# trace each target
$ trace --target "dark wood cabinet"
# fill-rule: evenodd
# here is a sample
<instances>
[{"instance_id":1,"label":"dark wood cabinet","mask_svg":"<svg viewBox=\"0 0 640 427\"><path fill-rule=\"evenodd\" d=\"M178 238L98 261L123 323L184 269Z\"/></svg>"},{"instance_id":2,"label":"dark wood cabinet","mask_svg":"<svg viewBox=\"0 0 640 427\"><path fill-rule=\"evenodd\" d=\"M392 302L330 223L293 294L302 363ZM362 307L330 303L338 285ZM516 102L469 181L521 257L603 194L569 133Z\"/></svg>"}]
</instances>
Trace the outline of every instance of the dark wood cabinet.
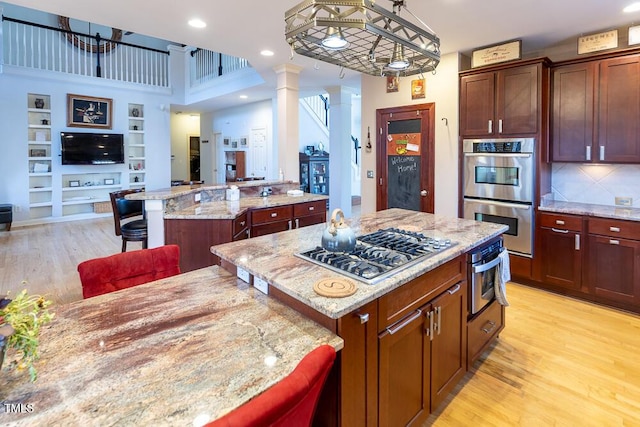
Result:
<instances>
[{"instance_id":1,"label":"dark wood cabinet","mask_svg":"<svg viewBox=\"0 0 640 427\"><path fill-rule=\"evenodd\" d=\"M480 312L471 320L467 323L467 366L469 367L481 354L498 335L505 325L505 308L495 300Z\"/></svg>"},{"instance_id":2,"label":"dark wood cabinet","mask_svg":"<svg viewBox=\"0 0 640 427\"><path fill-rule=\"evenodd\" d=\"M219 264L219 258L210 251L211 246L229 242L233 239L232 228L232 220L188 219L165 219L164 223L165 227L165 244L177 244L180 248L180 267L182 272L186 272L213 265Z\"/></svg>"},{"instance_id":3,"label":"dark wood cabinet","mask_svg":"<svg viewBox=\"0 0 640 427\"><path fill-rule=\"evenodd\" d=\"M552 72L552 122L551 126L552 132L552 160L557 162L564 161L586 161L592 154L594 142L594 96L596 72L596 65L592 63L580 63L554 68Z\"/></svg>"},{"instance_id":4,"label":"dark wood cabinet","mask_svg":"<svg viewBox=\"0 0 640 427\"><path fill-rule=\"evenodd\" d=\"M599 87L598 156L593 156L602 161L609 163L640 163L640 103L640 55L631 55L626 57L603 60L599 63L600 78Z\"/></svg>"},{"instance_id":5,"label":"dark wood cabinet","mask_svg":"<svg viewBox=\"0 0 640 427\"><path fill-rule=\"evenodd\" d=\"M467 137L508 136L530 134L536 134L540 126L540 114L541 92L540 88L541 64L531 64L484 72L466 72L460 78L460 136Z\"/></svg>"},{"instance_id":6,"label":"dark wood cabinet","mask_svg":"<svg viewBox=\"0 0 640 427\"><path fill-rule=\"evenodd\" d=\"M316 154L310 155L303 153L299 153L300 171L300 189L307 193L329 195L329 153L323 151Z\"/></svg>"},{"instance_id":7,"label":"dark wood cabinet","mask_svg":"<svg viewBox=\"0 0 640 427\"><path fill-rule=\"evenodd\" d=\"M251 237L255 237L288 230L292 229L293 209L292 205L285 205L276 207L256 209L251 211Z\"/></svg>"},{"instance_id":8,"label":"dark wood cabinet","mask_svg":"<svg viewBox=\"0 0 640 427\"><path fill-rule=\"evenodd\" d=\"M327 221L326 218L327 214L326 209L326 203L325 199L320 201L302 203L293 205L294 228L298 228L323 223Z\"/></svg>"},{"instance_id":9,"label":"dark wood cabinet","mask_svg":"<svg viewBox=\"0 0 640 427\"><path fill-rule=\"evenodd\" d=\"M582 272L583 236L582 217L577 216L547 213L541 212L539 216L540 226L540 249L544 259L541 265L541 275L543 282L569 289L579 290L582 285Z\"/></svg>"},{"instance_id":10,"label":"dark wood cabinet","mask_svg":"<svg viewBox=\"0 0 640 427\"><path fill-rule=\"evenodd\" d=\"M379 316L378 351L379 355L378 390L379 425L384 426L420 425L441 403L466 372L467 350L466 332L467 298L466 281L462 280L466 275L466 264L462 257L444 265L412 281L379 299Z\"/></svg>"},{"instance_id":11,"label":"dark wood cabinet","mask_svg":"<svg viewBox=\"0 0 640 427\"><path fill-rule=\"evenodd\" d=\"M603 218L590 218L588 226L588 242L589 248L587 278L589 290L593 295L612 301L640 307L640 223L636 222L615 220Z\"/></svg>"},{"instance_id":12,"label":"dark wood cabinet","mask_svg":"<svg viewBox=\"0 0 640 427\"><path fill-rule=\"evenodd\" d=\"M551 160L558 162L640 163L640 123L637 119L640 115L640 54L626 56L577 62L573 61L555 66L552 73L553 101L552 107Z\"/></svg>"}]
</instances>

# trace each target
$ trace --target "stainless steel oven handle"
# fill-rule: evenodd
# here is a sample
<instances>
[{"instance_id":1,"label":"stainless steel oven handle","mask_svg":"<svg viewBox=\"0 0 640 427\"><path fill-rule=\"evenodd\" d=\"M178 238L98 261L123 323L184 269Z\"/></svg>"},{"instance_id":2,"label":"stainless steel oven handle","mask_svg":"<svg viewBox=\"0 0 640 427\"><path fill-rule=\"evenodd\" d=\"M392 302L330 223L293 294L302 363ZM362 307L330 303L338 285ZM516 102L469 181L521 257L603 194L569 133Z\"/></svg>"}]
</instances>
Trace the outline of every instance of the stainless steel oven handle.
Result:
<instances>
[{"instance_id":1,"label":"stainless steel oven handle","mask_svg":"<svg viewBox=\"0 0 640 427\"><path fill-rule=\"evenodd\" d=\"M508 158L531 158L533 154L529 153L479 153L473 152L475 153L464 153L464 157L487 157Z\"/></svg>"},{"instance_id":2,"label":"stainless steel oven handle","mask_svg":"<svg viewBox=\"0 0 640 427\"><path fill-rule=\"evenodd\" d=\"M495 201L491 200L491 201L475 199L465 199L464 201L466 202L482 204L502 207L518 209L529 210L531 209L531 205L518 204L514 203L510 203Z\"/></svg>"},{"instance_id":3,"label":"stainless steel oven handle","mask_svg":"<svg viewBox=\"0 0 640 427\"><path fill-rule=\"evenodd\" d=\"M501 261L500 257L496 257L495 259L489 262L488 263L473 267L473 273L475 274L482 273L491 269L498 265Z\"/></svg>"}]
</instances>

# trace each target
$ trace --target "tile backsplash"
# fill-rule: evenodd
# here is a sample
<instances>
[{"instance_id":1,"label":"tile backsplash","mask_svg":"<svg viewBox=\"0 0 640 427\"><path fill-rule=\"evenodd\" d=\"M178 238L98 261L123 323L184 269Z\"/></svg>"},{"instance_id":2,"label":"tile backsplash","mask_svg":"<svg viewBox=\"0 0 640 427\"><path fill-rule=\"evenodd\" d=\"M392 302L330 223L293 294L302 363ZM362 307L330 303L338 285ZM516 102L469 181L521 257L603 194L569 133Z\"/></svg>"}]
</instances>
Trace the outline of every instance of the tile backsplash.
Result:
<instances>
[{"instance_id":1,"label":"tile backsplash","mask_svg":"<svg viewBox=\"0 0 640 427\"><path fill-rule=\"evenodd\" d=\"M640 208L640 165L597 165L562 163L552 163L552 192L554 200L615 206L615 197L633 197L632 207Z\"/></svg>"}]
</instances>

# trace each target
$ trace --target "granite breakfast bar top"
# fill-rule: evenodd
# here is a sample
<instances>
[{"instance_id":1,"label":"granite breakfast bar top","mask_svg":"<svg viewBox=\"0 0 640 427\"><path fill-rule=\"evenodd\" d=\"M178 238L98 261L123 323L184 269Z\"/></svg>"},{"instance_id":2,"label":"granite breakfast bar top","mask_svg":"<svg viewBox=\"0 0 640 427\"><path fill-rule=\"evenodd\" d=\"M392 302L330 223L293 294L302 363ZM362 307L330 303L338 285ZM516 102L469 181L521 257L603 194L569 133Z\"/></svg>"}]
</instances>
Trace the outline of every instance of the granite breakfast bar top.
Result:
<instances>
[{"instance_id":1,"label":"granite breakfast bar top","mask_svg":"<svg viewBox=\"0 0 640 427\"><path fill-rule=\"evenodd\" d=\"M31 384L27 374L3 369L0 381L0 421L2 425L56 425L63 426L146 425L197 426L219 417L270 387L290 373L305 354L323 343L340 350L344 344L342 339L275 300L264 295L217 267L208 267L173 277L53 308L55 319L43 329L40 338L40 358L36 365L39 379ZM5 404L32 405L30 411L6 413Z\"/></svg>"},{"instance_id":2,"label":"granite breakfast bar top","mask_svg":"<svg viewBox=\"0 0 640 427\"><path fill-rule=\"evenodd\" d=\"M267 208L291 204L328 200L328 196L308 193L304 193L300 196L291 196L284 194L271 195L267 197L243 197L236 201L215 201L197 204L171 213L165 213L164 219L233 219L244 212L250 209Z\"/></svg>"},{"instance_id":3,"label":"granite breakfast bar top","mask_svg":"<svg viewBox=\"0 0 640 427\"><path fill-rule=\"evenodd\" d=\"M401 271L373 286L351 279L357 286L356 294L342 298L327 298L314 293L313 284L320 280L345 276L297 257L293 255L319 246L326 224L320 224L230 243L213 246L211 252L226 261L245 270L254 276L264 280L270 285L332 319L337 319L370 302L415 278L467 252L471 249L498 236L507 230L506 226L496 224L430 214L399 209L390 209L347 220L357 236L373 232L385 228L394 227L419 232L430 237L451 239L456 244L451 247Z\"/></svg>"}]
</instances>

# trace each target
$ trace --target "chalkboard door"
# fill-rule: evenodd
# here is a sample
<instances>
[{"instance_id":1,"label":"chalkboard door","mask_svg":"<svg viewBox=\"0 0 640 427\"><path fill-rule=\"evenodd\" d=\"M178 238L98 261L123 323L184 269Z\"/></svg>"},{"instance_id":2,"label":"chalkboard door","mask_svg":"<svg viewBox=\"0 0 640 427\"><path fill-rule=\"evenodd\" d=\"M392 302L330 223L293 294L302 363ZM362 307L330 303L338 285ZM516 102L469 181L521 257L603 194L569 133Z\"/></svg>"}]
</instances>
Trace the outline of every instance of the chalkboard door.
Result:
<instances>
[{"instance_id":1,"label":"chalkboard door","mask_svg":"<svg viewBox=\"0 0 640 427\"><path fill-rule=\"evenodd\" d=\"M434 104L423 104L410 106L379 110L377 112L378 141L377 146L377 174L378 178L377 209L400 208L433 213L434 205Z\"/></svg>"}]
</instances>

